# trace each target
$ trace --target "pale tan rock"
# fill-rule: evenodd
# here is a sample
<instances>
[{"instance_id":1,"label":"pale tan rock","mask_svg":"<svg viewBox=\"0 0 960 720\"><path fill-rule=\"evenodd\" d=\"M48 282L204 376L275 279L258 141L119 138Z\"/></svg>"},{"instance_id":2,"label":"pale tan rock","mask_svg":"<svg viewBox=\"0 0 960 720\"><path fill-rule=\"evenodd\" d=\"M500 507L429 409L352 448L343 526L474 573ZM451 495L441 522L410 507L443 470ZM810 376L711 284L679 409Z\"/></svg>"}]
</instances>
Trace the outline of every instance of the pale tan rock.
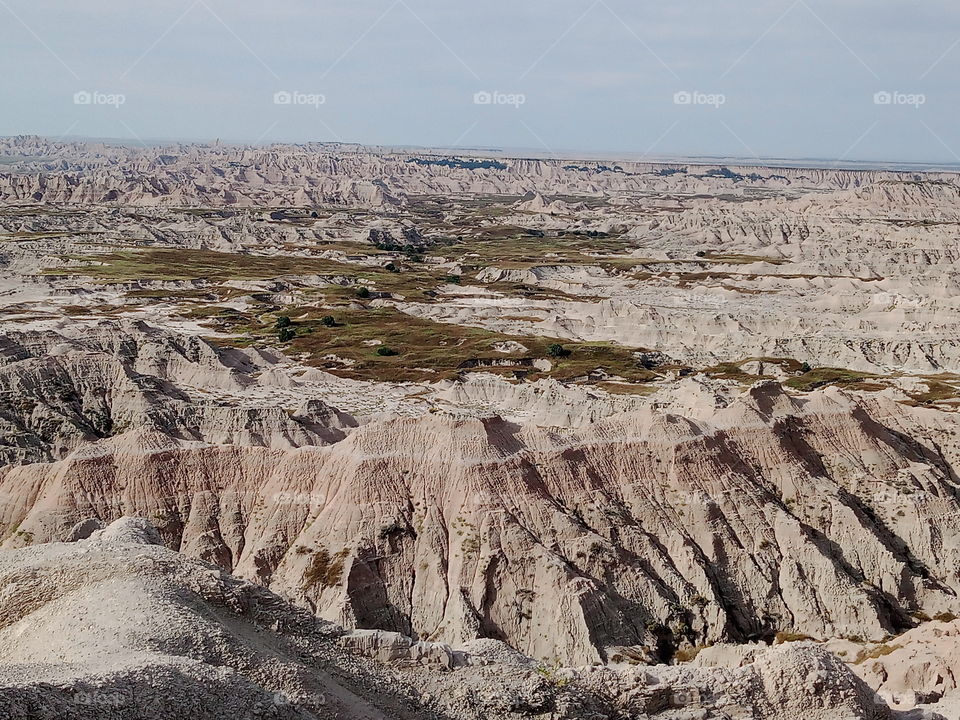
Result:
<instances>
[{"instance_id":1,"label":"pale tan rock","mask_svg":"<svg viewBox=\"0 0 960 720\"><path fill-rule=\"evenodd\" d=\"M919 707L930 709L952 720L960 716L960 694L956 675L960 654L960 620L925 622L919 627L882 643L861 645L856 654L847 659L852 670L877 692L891 707L908 710Z\"/></svg>"},{"instance_id":2,"label":"pale tan rock","mask_svg":"<svg viewBox=\"0 0 960 720\"><path fill-rule=\"evenodd\" d=\"M453 645L495 632L528 655L571 663L600 661L615 646L657 648L657 624L677 641L703 644L784 630L820 639L852 635L877 640L908 627L910 611L958 611L950 583L959 515L945 469L956 458L955 417L877 397L870 400L831 389L796 398L769 381L741 395L717 395L707 405L697 383L690 386L699 403L685 404L684 416L653 408L621 415L560 435L534 425L516 426L498 419L460 419L435 416L368 422L334 443L290 449L247 444L220 445L131 432L89 444L61 461L0 469L1 515L8 548L68 536L79 520L139 513L158 519L165 542L270 588L348 627L378 627ZM923 495L900 493L904 481L923 489ZM929 442L937 442L941 454L930 455Z\"/></svg>"},{"instance_id":3,"label":"pale tan rock","mask_svg":"<svg viewBox=\"0 0 960 720\"><path fill-rule=\"evenodd\" d=\"M0 551L0 699L3 711L13 717L53 716L78 720L114 712L147 720L170 717L171 711L206 718L259 717L346 717L379 720L390 717L431 718L440 713L453 720L497 720L549 713L560 720L621 713L636 717L654 713L666 720L717 716L790 720L797 717L888 719L888 711L843 664L825 652L807 646L761 652L754 663L735 670L659 666L619 673L603 667L573 668L532 664L478 642L472 645L485 656L473 663L469 651L454 653L447 645L419 642L386 631L344 631L319 622L268 592L155 544L155 531L144 519L122 518L85 541Z\"/></svg>"}]
</instances>

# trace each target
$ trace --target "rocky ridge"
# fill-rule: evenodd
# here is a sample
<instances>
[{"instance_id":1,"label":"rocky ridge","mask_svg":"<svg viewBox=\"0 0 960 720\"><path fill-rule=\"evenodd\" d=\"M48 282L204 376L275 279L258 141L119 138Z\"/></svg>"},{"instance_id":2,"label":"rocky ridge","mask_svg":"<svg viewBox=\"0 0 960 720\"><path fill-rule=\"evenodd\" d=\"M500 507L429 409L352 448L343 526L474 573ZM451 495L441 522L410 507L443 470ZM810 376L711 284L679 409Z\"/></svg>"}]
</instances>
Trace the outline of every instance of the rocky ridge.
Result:
<instances>
[{"instance_id":1,"label":"rocky ridge","mask_svg":"<svg viewBox=\"0 0 960 720\"><path fill-rule=\"evenodd\" d=\"M651 660L666 659L681 648L730 640L770 639L780 631L826 639L843 636L878 640L912 627L920 614L958 613L957 540L960 522L956 483L957 428L953 414L905 405L894 394L869 397L830 388L799 397L766 380L744 393L725 390L723 384L691 378L678 389L654 398L648 405L579 427L551 428L490 415L355 419L323 403L300 417L262 407L257 414L207 408L190 418L213 418L215 428L150 429L150 395L130 391L130 398L145 405L130 431L120 426L100 438L78 435L82 422L51 444L63 458L0 469L1 519L7 548L66 538L76 522L138 514L155 519L166 544L259 583L341 625L398 631L417 638L462 643L482 636L506 641L528 655L570 663L607 660L623 645ZM99 412L88 387L75 387L70 413ZM170 362L158 371L169 383L199 371L196 364ZM147 362L149 341L134 353L122 342L111 348ZM243 373L221 368L222 384L245 382ZM73 364L69 351L59 358L66 379ZM110 406L110 417L123 415L121 403Z\"/></svg>"},{"instance_id":2,"label":"rocky ridge","mask_svg":"<svg viewBox=\"0 0 960 720\"><path fill-rule=\"evenodd\" d=\"M689 717L786 720L800 713L813 719L854 718L881 720L900 717L834 656L810 646L786 646L761 652L753 662L737 669L674 668L662 666L632 670L544 667L490 644L459 650L420 643L416 654L400 649L418 646L386 633L347 633L288 605L274 594L162 547L155 529L142 519L123 518L102 529L90 528L76 541L0 552L0 714L10 720L55 715L62 718L158 718L180 713L213 718L512 718L548 714L559 719L598 715L678 720Z\"/></svg>"}]
</instances>

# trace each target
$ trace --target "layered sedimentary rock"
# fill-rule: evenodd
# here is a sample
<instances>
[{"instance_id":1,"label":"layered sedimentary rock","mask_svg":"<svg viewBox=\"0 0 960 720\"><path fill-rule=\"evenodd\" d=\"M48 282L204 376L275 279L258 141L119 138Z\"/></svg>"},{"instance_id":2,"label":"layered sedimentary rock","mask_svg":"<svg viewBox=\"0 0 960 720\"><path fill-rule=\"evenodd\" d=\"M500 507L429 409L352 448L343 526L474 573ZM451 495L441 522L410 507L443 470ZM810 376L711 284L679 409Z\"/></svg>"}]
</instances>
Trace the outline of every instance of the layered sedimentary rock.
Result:
<instances>
[{"instance_id":1,"label":"layered sedimentary rock","mask_svg":"<svg viewBox=\"0 0 960 720\"><path fill-rule=\"evenodd\" d=\"M0 685L0 706L15 716L101 717L105 701L120 715L158 717L150 702L210 717L236 716L242 707L276 717L479 717L878 718L955 717L951 643L960 609L957 411L960 401L956 233L960 192L956 174L462 156L337 145L246 147L183 145L139 149L22 137L0 141Z\"/></svg>"},{"instance_id":2,"label":"layered sedimentary rock","mask_svg":"<svg viewBox=\"0 0 960 720\"><path fill-rule=\"evenodd\" d=\"M56 203L75 205L109 204L176 207L203 206L296 206L334 204L381 208L401 205L409 195L524 195L530 191L566 195L669 193L711 193L736 181L741 188L774 188L780 191L818 187L837 189L855 188L876 178L912 178L913 173L781 168L774 169L629 162L610 163L526 158L473 158L371 149L339 144L279 145L266 148L183 145L142 148L52 142L38 137L7 138L0 149L18 159L0 178L0 197L5 201ZM951 175L929 174L931 180Z\"/></svg>"},{"instance_id":3,"label":"layered sedimentary rock","mask_svg":"<svg viewBox=\"0 0 960 720\"><path fill-rule=\"evenodd\" d=\"M467 419L426 414L408 418L356 421L321 404L292 416L265 408L256 414L199 408L188 419L169 413L185 429L179 434L150 428L150 396L137 392L111 394L109 407L91 406L89 386L46 387L77 415L114 417L119 427L79 445L79 421L51 441L63 459L0 469L1 517L8 547L65 538L76 522L138 514L155 519L167 544L262 584L342 625L402 631L419 638L458 642L480 637L498 638L533 656L577 663L609 658L613 647L636 646L646 658L667 658L678 648L727 640L763 639L785 630L823 639L844 636L878 640L914 625L912 615L958 612L956 562L960 512L956 495L956 420L952 414L907 406L890 395L867 397L831 389L797 397L770 380L734 396L691 378L683 392L652 406L576 429L512 423L496 416ZM60 357L61 379L86 380L69 372L84 353L68 350ZM168 381L190 373L170 362L157 369ZM16 378L37 359L9 363L4 372ZM224 383L251 381L220 365ZM120 419L133 408L138 428L125 431ZM149 365L149 345L132 353Z\"/></svg>"},{"instance_id":4,"label":"layered sedimentary rock","mask_svg":"<svg viewBox=\"0 0 960 720\"><path fill-rule=\"evenodd\" d=\"M548 714L557 718L622 715L673 720L698 715L787 720L801 712L811 718L855 717L882 720L894 717L886 705L831 654L811 647L786 647L759 654L754 662L736 670L659 667L618 672L599 668L547 668L494 643L456 650L381 632L347 633L283 602L278 596L160 546L156 530L143 519L125 518L72 543L43 545L0 553L0 708L10 720L52 716L74 720L108 717L167 718L176 713L213 718L255 717L294 718L510 718Z\"/></svg>"}]
</instances>

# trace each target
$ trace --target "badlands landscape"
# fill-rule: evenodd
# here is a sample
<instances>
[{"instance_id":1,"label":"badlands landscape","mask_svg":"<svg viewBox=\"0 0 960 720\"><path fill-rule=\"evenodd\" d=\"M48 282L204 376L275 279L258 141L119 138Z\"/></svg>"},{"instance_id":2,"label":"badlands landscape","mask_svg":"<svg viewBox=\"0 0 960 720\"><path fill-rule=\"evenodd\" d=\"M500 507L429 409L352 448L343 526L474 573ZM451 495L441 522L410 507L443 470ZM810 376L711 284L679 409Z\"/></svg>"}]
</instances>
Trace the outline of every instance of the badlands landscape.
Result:
<instances>
[{"instance_id":1,"label":"badlands landscape","mask_svg":"<svg viewBox=\"0 0 960 720\"><path fill-rule=\"evenodd\" d=\"M903 720L960 718L960 325L960 177L952 173L548 159L332 144L127 146L20 136L0 143L0 718L574 718Z\"/></svg>"}]
</instances>

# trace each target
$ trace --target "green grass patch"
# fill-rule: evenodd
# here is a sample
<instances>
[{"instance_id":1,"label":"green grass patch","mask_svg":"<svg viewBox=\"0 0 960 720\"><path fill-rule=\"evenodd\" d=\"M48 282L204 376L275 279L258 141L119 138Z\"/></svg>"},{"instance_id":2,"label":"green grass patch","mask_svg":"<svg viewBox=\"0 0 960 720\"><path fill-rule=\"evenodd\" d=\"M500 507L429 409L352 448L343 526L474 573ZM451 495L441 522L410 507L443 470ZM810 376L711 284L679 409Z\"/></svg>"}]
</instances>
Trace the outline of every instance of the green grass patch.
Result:
<instances>
[{"instance_id":1,"label":"green grass patch","mask_svg":"<svg viewBox=\"0 0 960 720\"><path fill-rule=\"evenodd\" d=\"M354 297L342 303L320 308L285 308L257 316L214 306L196 308L191 315L209 320L208 326L220 331L237 335L237 340L217 340L222 344L277 343L276 317L288 316L294 319L292 327L296 334L285 346L292 355L304 354L308 363L348 377L386 381L426 381L453 378L464 372L485 371L531 378L551 377L564 381L588 379L597 370L637 383L648 382L660 376L642 367L631 349L603 343L570 343L551 338L506 335L489 330L442 323L410 316L390 307L375 307L359 304ZM494 345L508 341L522 343L529 351L511 354L496 352ZM560 358L550 357L550 344L562 344L569 354ZM532 366L535 359L547 359L553 364L550 371L541 371ZM390 348L396 354L384 355L378 353L379 348ZM325 317L333 317L335 326L324 325Z\"/></svg>"},{"instance_id":2,"label":"green grass patch","mask_svg":"<svg viewBox=\"0 0 960 720\"><path fill-rule=\"evenodd\" d=\"M61 231L35 232L21 231L5 234L0 234L0 240L12 240L19 241L32 240L53 239L90 235L97 235L104 234L104 231L98 231L83 230L79 231Z\"/></svg>"},{"instance_id":3,"label":"green grass patch","mask_svg":"<svg viewBox=\"0 0 960 720\"><path fill-rule=\"evenodd\" d=\"M747 264L761 262L777 265L781 265L789 262L789 260L783 258L742 254L726 254L704 253L699 259L717 263L738 264Z\"/></svg>"},{"instance_id":4,"label":"green grass patch","mask_svg":"<svg viewBox=\"0 0 960 720\"><path fill-rule=\"evenodd\" d=\"M873 374L846 369L834 368L817 368L809 371L800 376L787 380L785 384L789 387L806 392L830 385L850 385L879 377Z\"/></svg>"},{"instance_id":5,"label":"green grass patch","mask_svg":"<svg viewBox=\"0 0 960 720\"><path fill-rule=\"evenodd\" d=\"M574 343L538 338L538 341L545 345L543 357L547 357L546 347L555 342L560 343L569 354L561 358L549 358L553 364L552 370L544 375L562 381L578 380L589 376L599 370L609 375L618 377L633 383L647 383L660 378L659 374L643 367L633 355L634 350L607 343ZM530 340L522 340L530 347Z\"/></svg>"},{"instance_id":6,"label":"green grass patch","mask_svg":"<svg viewBox=\"0 0 960 720\"><path fill-rule=\"evenodd\" d=\"M623 265L630 267L641 264L641 260L632 258L599 258L595 255L617 255L632 251L635 247L635 241L621 239L616 236L592 237L585 234L565 233L554 237L537 235L532 231L513 226L495 226L477 231L471 228L475 221L471 219L461 228L454 227L450 232L459 236L451 246L437 252L458 258L464 266L481 268L491 266L513 269L523 269L551 264ZM556 258L544 258L548 253L560 256Z\"/></svg>"},{"instance_id":7,"label":"green grass patch","mask_svg":"<svg viewBox=\"0 0 960 720\"><path fill-rule=\"evenodd\" d=\"M344 263L318 258L290 256L265 256L219 252L204 250L158 248L143 250L124 250L89 256L68 256L63 258L91 262L84 266L50 269L47 274L72 274L90 276L107 282L154 281L205 281L216 283L232 280L268 280L289 276L320 275L351 278L357 285L368 286L373 290L423 301L431 301L433 291L446 281L446 271L421 263L404 263L399 272L391 272L383 268ZM355 287L331 287L330 295L345 298L355 293Z\"/></svg>"},{"instance_id":8,"label":"green grass patch","mask_svg":"<svg viewBox=\"0 0 960 720\"><path fill-rule=\"evenodd\" d=\"M171 290L159 288L153 288L129 290L125 293L126 297L134 299L160 301L180 301L213 302L220 300L220 294L203 289L189 290ZM231 288L223 288L227 291Z\"/></svg>"},{"instance_id":9,"label":"green grass patch","mask_svg":"<svg viewBox=\"0 0 960 720\"><path fill-rule=\"evenodd\" d=\"M920 405L931 405L939 402L953 400L960 398L960 390L955 386L939 380L927 379L927 391L920 393L909 393L911 404Z\"/></svg>"},{"instance_id":10,"label":"green grass patch","mask_svg":"<svg viewBox=\"0 0 960 720\"><path fill-rule=\"evenodd\" d=\"M725 380L732 380L744 384L749 384L767 376L758 376L747 373L741 370L738 364L732 363L721 363L721 364L703 369L703 373L713 378Z\"/></svg>"},{"instance_id":11,"label":"green grass patch","mask_svg":"<svg viewBox=\"0 0 960 720\"><path fill-rule=\"evenodd\" d=\"M644 384L626 384L618 382L610 382L600 381L595 386L613 395L639 395L644 396L653 394L660 388L651 382Z\"/></svg>"},{"instance_id":12,"label":"green grass patch","mask_svg":"<svg viewBox=\"0 0 960 720\"><path fill-rule=\"evenodd\" d=\"M198 280L221 281L236 279L243 280L265 280L287 275L324 274L351 274L356 270L351 266L323 259L282 256L260 256L189 249L151 249L147 250L124 250L95 256L79 256L71 258L77 260L95 260L100 263L82 267L55 270L57 275L66 273L87 275L111 281L154 280Z\"/></svg>"},{"instance_id":13,"label":"green grass patch","mask_svg":"<svg viewBox=\"0 0 960 720\"><path fill-rule=\"evenodd\" d=\"M519 297L534 300L557 300L573 302L599 302L602 298L591 296L569 294L557 289L511 282L494 282L482 285L485 289L511 297Z\"/></svg>"},{"instance_id":14,"label":"green grass patch","mask_svg":"<svg viewBox=\"0 0 960 720\"><path fill-rule=\"evenodd\" d=\"M735 362L723 363L706 368L702 372L707 375L718 379L733 380L745 384L750 384L756 382L760 379L772 379L774 375L755 375L743 371L742 366L751 362L758 362L768 366L778 366L781 371L790 374L800 373L803 364L793 359L786 358L752 357Z\"/></svg>"}]
</instances>

